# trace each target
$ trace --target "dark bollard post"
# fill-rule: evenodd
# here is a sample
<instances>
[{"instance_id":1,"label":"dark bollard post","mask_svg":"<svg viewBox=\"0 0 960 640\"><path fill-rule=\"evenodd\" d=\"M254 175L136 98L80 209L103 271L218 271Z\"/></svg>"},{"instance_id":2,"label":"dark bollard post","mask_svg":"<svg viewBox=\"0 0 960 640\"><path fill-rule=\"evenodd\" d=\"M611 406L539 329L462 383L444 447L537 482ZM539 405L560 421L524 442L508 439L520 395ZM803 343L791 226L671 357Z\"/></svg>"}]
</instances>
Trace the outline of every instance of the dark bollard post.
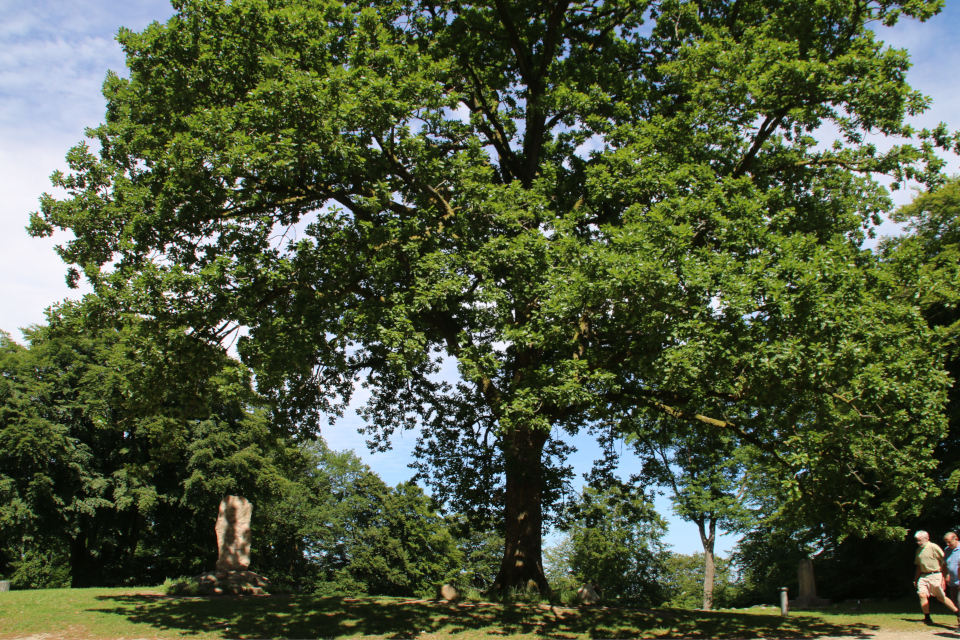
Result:
<instances>
[{"instance_id":1,"label":"dark bollard post","mask_svg":"<svg viewBox=\"0 0 960 640\"><path fill-rule=\"evenodd\" d=\"M788 588L783 586L780 590L780 600L781 616L788 616Z\"/></svg>"}]
</instances>

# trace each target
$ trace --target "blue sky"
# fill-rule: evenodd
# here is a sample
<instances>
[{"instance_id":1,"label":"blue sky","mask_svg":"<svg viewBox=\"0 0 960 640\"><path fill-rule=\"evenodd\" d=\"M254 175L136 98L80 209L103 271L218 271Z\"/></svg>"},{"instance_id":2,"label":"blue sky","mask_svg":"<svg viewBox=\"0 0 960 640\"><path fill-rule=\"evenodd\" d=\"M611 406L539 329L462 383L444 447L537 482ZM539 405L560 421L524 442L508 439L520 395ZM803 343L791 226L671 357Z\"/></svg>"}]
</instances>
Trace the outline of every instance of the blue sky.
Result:
<instances>
[{"instance_id":1,"label":"blue sky","mask_svg":"<svg viewBox=\"0 0 960 640\"><path fill-rule=\"evenodd\" d=\"M30 239L24 230L29 212L36 210L39 194L52 190L47 177L56 169L66 169L63 158L67 149L83 139L84 128L100 123L105 108L100 88L108 68L123 74L124 58L114 36L121 26L138 31L154 20L164 21L174 12L167 0L42 0L22 1L0 0L0 194L0 328L20 338L18 328L44 321L43 309L60 299L79 295L64 285L65 268L52 249L65 235L43 240ZM890 30L880 27L881 38L893 46L909 49L915 65L909 76L912 85L933 98L933 107L916 121L917 126L930 126L944 120L952 130L960 129L960 39L960 1L948 0L945 12L925 25L907 21ZM412 473L407 467L416 436L409 433L396 438L393 452L369 455L356 429L360 419L349 416L322 434L334 449L353 448L390 484L407 479ZM657 506L672 520L669 541L677 552L690 553L701 549L695 527L670 516L668 502L662 499ZM579 450L571 460L578 474L587 471L599 452L589 438L578 438L575 443ZM717 549L726 553L735 541L729 537L721 539ZM897 203L909 201L910 192L895 193ZM626 458L621 469L629 474L636 463ZM960 163L951 156L948 171L957 173Z\"/></svg>"}]
</instances>

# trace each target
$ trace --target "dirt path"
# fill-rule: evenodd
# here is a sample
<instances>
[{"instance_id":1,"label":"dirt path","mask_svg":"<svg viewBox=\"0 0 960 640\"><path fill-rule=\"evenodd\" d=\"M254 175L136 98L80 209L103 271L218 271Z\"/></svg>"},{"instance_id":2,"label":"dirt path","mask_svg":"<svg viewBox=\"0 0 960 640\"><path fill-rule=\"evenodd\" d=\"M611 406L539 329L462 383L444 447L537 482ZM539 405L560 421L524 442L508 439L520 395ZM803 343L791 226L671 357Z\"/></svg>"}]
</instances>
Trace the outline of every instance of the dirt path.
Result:
<instances>
[{"instance_id":1,"label":"dirt path","mask_svg":"<svg viewBox=\"0 0 960 640\"><path fill-rule=\"evenodd\" d=\"M849 640L854 639L861 640L935 640L939 639L950 640L960 639L960 635L957 631L942 627L933 627L915 631L897 631L889 630L867 631L862 634L838 636L816 636L816 640L827 640L840 639Z\"/></svg>"}]
</instances>

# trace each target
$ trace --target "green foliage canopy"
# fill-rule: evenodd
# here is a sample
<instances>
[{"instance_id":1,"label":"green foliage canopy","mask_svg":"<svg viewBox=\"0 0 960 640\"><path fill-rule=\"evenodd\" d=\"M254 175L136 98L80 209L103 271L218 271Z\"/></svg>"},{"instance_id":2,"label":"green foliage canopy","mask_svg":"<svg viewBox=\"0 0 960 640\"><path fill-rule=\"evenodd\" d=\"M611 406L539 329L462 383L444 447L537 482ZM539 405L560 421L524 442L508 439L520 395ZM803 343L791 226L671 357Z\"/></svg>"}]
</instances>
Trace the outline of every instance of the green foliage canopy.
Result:
<instances>
[{"instance_id":1,"label":"green foliage canopy","mask_svg":"<svg viewBox=\"0 0 960 640\"><path fill-rule=\"evenodd\" d=\"M438 587L445 583L457 583L463 564L463 557L446 519L435 511L433 501L414 484L402 483L393 488L389 487L354 453L332 451L320 441L302 447L303 467L291 470L290 489L279 499L267 501L258 511L255 535L259 538L258 547L270 547L257 554L264 572L291 587L326 595L352 596L363 595L382 595L434 597Z\"/></svg>"},{"instance_id":2,"label":"green foliage canopy","mask_svg":"<svg viewBox=\"0 0 960 640\"><path fill-rule=\"evenodd\" d=\"M19 586L90 586L154 580L207 570L217 558L212 531L218 502L224 493L241 493L256 501L280 494L287 483L282 467L291 452L270 428L262 411L257 410L247 368L180 331L156 334L147 323L132 321L119 329L96 320L99 313L95 298L79 303L67 303L48 311L49 324L26 330L29 347L18 346L5 334L0 334L0 533L0 568Z\"/></svg>"},{"instance_id":3,"label":"green foliage canopy","mask_svg":"<svg viewBox=\"0 0 960 640\"><path fill-rule=\"evenodd\" d=\"M895 211L894 220L907 225L902 233L882 240L879 251L885 277L892 279L891 295L918 308L932 330L936 345L946 355L943 365L953 383L947 394L948 431L931 454L932 468L925 500L918 496L917 508L903 522L910 530L929 530L936 541L944 532L956 529L960 508L956 490L960 474L960 392L956 382L960 369L960 361L957 357L960 277L960 179L952 177L937 187L917 192L911 202ZM832 599L901 597L913 592L914 586L908 579L892 580L888 577L899 573L916 548L912 536L884 539L874 536L848 537L832 523L808 523L804 526L768 520L763 527L748 532L738 545L737 558L743 584L742 596L752 602L764 602L781 585L796 591L796 565L801 558L813 556L821 595ZM759 503L776 510L772 493Z\"/></svg>"},{"instance_id":4,"label":"green foliage canopy","mask_svg":"<svg viewBox=\"0 0 960 640\"><path fill-rule=\"evenodd\" d=\"M432 501L415 485L403 484L391 489L351 452L331 452L322 441L298 442L273 423L251 388L248 370L238 362L181 331L157 334L152 324L131 318L113 327L94 298L59 306L48 312L49 324L28 329L26 348L0 333L0 574L21 588L157 583L212 570L216 558L214 527L218 503L225 494L242 494L254 502L252 561L254 568L278 586L327 594L432 596L438 585L458 580L463 558L446 520L435 512Z\"/></svg>"},{"instance_id":5,"label":"green foliage canopy","mask_svg":"<svg viewBox=\"0 0 960 640\"><path fill-rule=\"evenodd\" d=\"M703 586L705 579L705 559L703 553L687 554L679 554L670 552L663 560L662 580L664 601L662 606L684 609L700 609L703 602ZM718 557L716 563L715 587L712 595L714 607L721 608L732 606L739 595L731 560Z\"/></svg>"},{"instance_id":6,"label":"green foliage canopy","mask_svg":"<svg viewBox=\"0 0 960 640\"><path fill-rule=\"evenodd\" d=\"M682 519L697 525L703 549L699 556L704 562L702 589L702 608L709 611L713 606L715 567L714 549L718 533L744 530L754 523L754 515L749 507L751 497L748 491L750 458L749 445L738 447L735 439L725 432L680 428L671 433L656 428L651 432L647 429L637 429L628 436L634 438L635 449L644 461L644 468L638 479L654 480L658 484L669 489L674 512Z\"/></svg>"},{"instance_id":7,"label":"green foliage canopy","mask_svg":"<svg viewBox=\"0 0 960 640\"><path fill-rule=\"evenodd\" d=\"M106 300L217 342L248 326L238 350L282 412L308 426L319 411L337 413L362 374L373 391L367 410L376 443L427 415L468 405L500 435L495 452L503 460L505 551L498 584L545 583L540 562L544 446L597 421L663 417L706 425L753 444L782 514L828 520L844 530L886 531L924 491L930 449L944 429L940 413L944 385L918 311L894 298L860 243L864 232L891 204L872 174L936 183L940 149L954 144L945 127L916 133L904 120L928 104L906 84L907 53L885 47L869 26L934 15L942 0L646 0L519 2L271 0L181 0L175 17L137 33L120 32L131 77L107 76L107 122L91 131L100 152L81 144L68 154L71 173L53 175L67 197L45 196L29 227L38 236L66 227L76 235L60 249L73 282L83 273ZM463 384L449 387L429 381L441 355L456 361ZM918 139L882 152L864 138L865 132ZM838 143L825 150L812 135L826 124L838 129ZM883 505L868 512L864 500L883 493Z\"/></svg>"},{"instance_id":8,"label":"green foliage canopy","mask_svg":"<svg viewBox=\"0 0 960 640\"><path fill-rule=\"evenodd\" d=\"M591 487L585 487L581 499L572 507L567 529L570 540L569 567L578 586L589 583L599 587L604 597L625 599L644 606L656 606L660 604L660 584L664 544L662 540L667 528L666 523L655 511L649 496L615 487L601 491Z\"/></svg>"}]
</instances>

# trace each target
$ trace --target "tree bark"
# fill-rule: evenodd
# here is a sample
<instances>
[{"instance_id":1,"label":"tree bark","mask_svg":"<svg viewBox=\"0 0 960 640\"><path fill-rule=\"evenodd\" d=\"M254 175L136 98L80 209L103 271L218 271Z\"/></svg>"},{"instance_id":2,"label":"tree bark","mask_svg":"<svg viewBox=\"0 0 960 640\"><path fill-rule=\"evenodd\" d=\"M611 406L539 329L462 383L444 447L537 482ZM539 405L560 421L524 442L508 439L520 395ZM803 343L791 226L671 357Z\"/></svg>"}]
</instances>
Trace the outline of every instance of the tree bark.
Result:
<instances>
[{"instance_id":1,"label":"tree bark","mask_svg":"<svg viewBox=\"0 0 960 640\"><path fill-rule=\"evenodd\" d=\"M505 520L505 544L503 558L493 589L526 589L534 586L542 593L549 593L550 589L545 576L542 563L542 451L549 434L522 426L505 438L504 454L506 483L504 512Z\"/></svg>"},{"instance_id":2,"label":"tree bark","mask_svg":"<svg viewBox=\"0 0 960 640\"><path fill-rule=\"evenodd\" d=\"M702 610L707 611L712 610L715 572L714 548L715 542L715 520L711 518L705 520L698 520L697 523L704 551L704 566L705 570L704 577ZM706 522L709 522L709 533L706 531Z\"/></svg>"}]
</instances>

